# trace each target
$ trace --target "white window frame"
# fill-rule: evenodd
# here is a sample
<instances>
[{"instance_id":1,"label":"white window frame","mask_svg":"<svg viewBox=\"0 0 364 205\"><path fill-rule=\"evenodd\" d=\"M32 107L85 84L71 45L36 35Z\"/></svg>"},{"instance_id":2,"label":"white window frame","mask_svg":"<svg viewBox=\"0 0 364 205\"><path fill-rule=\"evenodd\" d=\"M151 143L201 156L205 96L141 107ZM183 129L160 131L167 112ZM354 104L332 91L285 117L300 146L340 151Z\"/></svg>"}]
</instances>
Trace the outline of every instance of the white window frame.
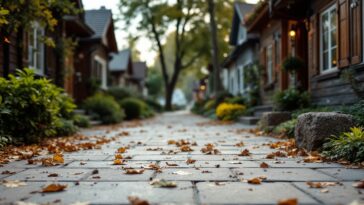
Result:
<instances>
[{"instance_id":1,"label":"white window frame","mask_svg":"<svg viewBox=\"0 0 364 205\"><path fill-rule=\"evenodd\" d=\"M247 32L245 28L246 27L244 27L240 25L239 27L238 34L238 44L241 44L246 40Z\"/></svg>"},{"instance_id":2,"label":"white window frame","mask_svg":"<svg viewBox=\"0 0 364 205\"><path fill-rule=\"evenodd\" d=\"M266 62L267 76L267 80L268 84L273 83L273 54L272 56L273 52L273 46L271 45L269 45L266 50Z\"/></svg>"},{"instance_id":3,"label":"white window frame","mask_svg":"<svg viewBox=\"0 0 364 205\"><path fill-rule=\"evenodd\" d=\"M103 89L107 89L107 63L104 59L97 55L95 55L94 58L94 60L101 64L102 68L101 73L101 88Z\"/></svg>"},{"instance_id":4,"label":"white window frame","mask_svg":"<svg viewBox=\"0 0 364 205\"><path fill-rule=\"evenodd\" d=\"M29 35L29 42L32 41L33 45L29 43L28 44L28 52L29 68L30 68L34 70L35 74L40 75L44 75L44 69L45 65L44 64L45 46L41 39L45 34L45 29L37 22L33 22L30 31ZM39 56L36 54L40 53L40 55ZM38 65L40 66L38 68L37 64ZM30 35L32 33L33 36Z\"/></svg>"},{"instance_id":5,"label":"white window frame","mask_svg":"<svg viewBox=\"0 0 364 205\"><path fill-rule=\"evenodd\" d=\"M335 28L336 29L336 35L338 35L338 23L337 8L336 3L328 8L320 14L320 69L321 73L325 73L330 72L337 70L338 66L338 60L337 58L336 60L337 62L335 67L332 66L332 49L336 49L336 55L338 59L338 39L337 41L336 39L336 45L334 46L331 45L331 33ZM325 15L328 14L328 18L330 23L329 33L327 43L328 41L328 67L325 71L324 68L324 62L323 58L324 54L323 47L323 35L324 37L323 31L322 20L324 15ZM333 28L331 28L331 11L336 10L335 15L336 13L336 26L333 30Z\"/></svg>"}]
</instances>

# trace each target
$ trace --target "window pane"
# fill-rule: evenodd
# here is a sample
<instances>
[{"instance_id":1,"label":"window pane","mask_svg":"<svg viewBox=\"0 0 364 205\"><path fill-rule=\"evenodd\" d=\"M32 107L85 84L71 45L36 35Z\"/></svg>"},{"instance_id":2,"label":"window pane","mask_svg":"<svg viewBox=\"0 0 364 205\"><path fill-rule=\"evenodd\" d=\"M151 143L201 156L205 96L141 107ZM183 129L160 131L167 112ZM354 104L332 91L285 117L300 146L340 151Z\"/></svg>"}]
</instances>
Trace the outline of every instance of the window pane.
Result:
<instances>
[{"instance_id":1,"label":"window pane","mask_svg":"<svg viewBox=\"0 0 364 205\"><path fill-rule=\"evenodd\" d=\"M324 71L328 69L328 60L329 62L328 56L328 52L324 52L323 55L323 69Z\"/></svg>"},{"instance_id":2,"label":"window pane","mask_svg":"<svg viewBox=\"0 0 364 205\"><path fill-rule=\"evenodd\" d=\"M329 35L328 34L330 33L327 32L325 33L324 33L322 38L323 44L323 49L324 51L328 50L329 46L329 41L328 43L329 39Z\"/></svg>"},{"instance_id":3,"label":"window pane","mask_svg":"<svg viewBox=\"0 0 364 205\"><path fill-rule=\"evenodd\" d=\"M331 10L330 14L331 20L331 28L336 28L337 24L337 20L336 17L337 19L336 13L336 9L332 9L334 10Z\"/></svg>"},{"instance_id":4,"label":"window pane","mask_svg":"<svg viewBox=\"0 0 364 205\"><path fill-rule=\"evenodd\" d=\"M336 46L337 44L337 29L335 29L331 31L331 45L330 46L331 48Z\"/></svg>"},{"instance_id":5,"label":"window pane","mask_svg":"<svg viewBox=\"0 0 364 205\"><path fill-rule=\"evenodd\" d=\"M322 32L324 33L328 32L329 26L330 25L328 17L328 13L327 13L323 15L322 18Z\"/></svg>"},{"instance_id":6,"label":"window pane","mask_svg":"<svg viewBox=\"0 0 364 205\"><path fill-rule=\"evenodd\" d=\"M337 48L333 48L331 51L331 66L332 68L337 66Z\"/></svg>"}]
</instances>

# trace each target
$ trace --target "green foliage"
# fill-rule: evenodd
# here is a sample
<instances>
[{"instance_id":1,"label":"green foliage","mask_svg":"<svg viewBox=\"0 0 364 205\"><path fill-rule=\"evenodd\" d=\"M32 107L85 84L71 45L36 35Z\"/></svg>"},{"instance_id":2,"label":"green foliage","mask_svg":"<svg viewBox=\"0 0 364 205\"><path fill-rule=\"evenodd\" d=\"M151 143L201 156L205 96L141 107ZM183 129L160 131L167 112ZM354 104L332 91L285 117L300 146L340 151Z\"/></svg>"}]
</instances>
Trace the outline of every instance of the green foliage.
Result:
<instances>
[{"instance_id":1,"label":"green foliage","mask_svg":"<svg viewBox=\"0 0 364 205\"><path fill-rule=\"evenodd\" d=\"M105 95L100 93L96 94L96 95L92 96L85 100L84 105L85 110L95 116L96 119L101 121L104 124L111 124L120 122L124 119L125 115L124 111L121 109L119 105L112 96Z\"/></svg>"},{"instance_id":2,"label":"green foliage","mask_svg":"<svg viewBox=\"0 0 364 205\"><path fill-rule=\"evenodd\" d=\"M72 120L60 119L56 126L56 131L58 136L69 136L74 134L78 131L78 127L76 126Z\"/></svg>"},{"instance_id":3,"label":"green foliage","mask_svg":"<svg viewBox=\"0 0 364 205\"><path fill-rule=\"evenodd\" d=\"M288 72L296 72L297 70L304 69L305 65L304 61L300 58L299 57L289 56L291 57L287 57L282 63L282 69Z\"/></svg>"},{"instance_id":4,"label":"green foliage","mask_svg":"<svg viewBox=\"0 0 364 205\"><path fill-rule=\"evenodd\" d=\"M26 143L30 143L37 142L44 138L57 135L57 129L60 125L61 118L63 117L67 118L75 107L70 98L64 94L62 89L57 87L48 80L44 78L36 79L34 77L34 71L30 69L24 69L24 71L18 70L17 72L17 76L10 75L8 80L0 77L0 94L1 98L0 107L0 136L10 136Z\"/></svg>"},{"instance_id":5,"label":"green foliage","mask_svg":"<svg viewBox=\"0 0 364 205\"><path fill-rule=\"evenodd\" d=\"M100 92L101 84L101 80L96 78L90 77L92 78L88 79L87 83L89 91L93 94L96 94L99 90Z\"/></svg>"},{"instance_id":6,"label":"green foliage","mask_svg":"<svg viewBox=\"0 0 364 205\"><path fill-rule=\"evenodd\" d=\"M162 74L154 69L150 69L149 71L148 69L148 76L146 82L146 86L148 89L148 95L150 95L156 97L160 96L164 93L162 93L163 89L163 79Z\"/></svg>"},{"instance_id":7,"label":"green foliage","mask_svg":"<svg viewBox=\"0 0 364 205\"><path fill-rule=\"evenodd\" d=\"M81 115L77 114L73 116L73 121L75 125L79 127L84 128L90 127L90 121L88 117L83 115Z\"/></svg>"},{"instance_id":8,"label":"green foliage","mask_svg":"<svg viewBox=\"0 0 364 205\"><path fill-rule=\"evenodd\" d=\"M246 105L247 99L245 97L239 96L234 96L236 97L228 98L224 101L228 103L235 104Z\"/></svg>"},{"instance_id":9,"label":"green foliage","mask_svg":"<svg viewBox=\"0 0 364 205\"><path fill-rule=\"evenodd\" d=\"M218 92L216 95L215 102L215 107L216 107L220 104L224 102L225 102L226 99L234 97L232 94L226 91L220 91L222 92Z\"/></svg>"},{"instance_id":10,"label":"green foliage","mask_svg":"<svg viewBox=\"0 0 364 205\"><path fill-rule=\"evenodd\" d=\"M288 90L282 91L277 92L274 97L274 103L276 108L280 110L289 111L307 107L309 106L310 98L308 93L306 92L301 92L296 89L292 88L289 88Z\"/></svg>"},{"instance_id":11,"label":"green foliage","mask_svg":"<svg viewBox=\"0 0 364 205\"><path fill-rule=\"evenodd\" d=\"M129 120L134 119L138 119L142 117L144 107L143 109L143 105L144 106L142 101L136 98L126 98L120 102L121 107L124 109L126 115L126 119Z\"/></svg>"},{"instance_id":12,"label":"green foliage","mask_svg":"<svg viewBox=\"0 0 364 205\"><path fill-rule=\"evenodd\" d=\"M297 123L297 119L293 119L288 121L287 121L280 124L278 126L274 128L273 132L276 134L278 134L286 136L290 138L294 138L294 135L295 127Z\"/></svg>"},{"instance_id":13,"label":"green foliage","mask_svg":"<svg viewBox=\"0 0 364 205\"><path fill-rule=\"evenodd\" d=\"M155 111L158 112L162 112L163 110L163 109L162 105L158 104L160 103L158 102L152 98L148 97L149 98L145 98L144 101L147 105Z\"/></svg>"},{"instance_id":14,"label":"green foliage","mask_svg":"<svg viewBox=\"0 0 364 205\"><path fill-rule=\"evenodd\" d=\"M133 92L129 89L124 87L110 87L106 92L107 95L113 96L116 101L120 101L126 98L128 98L133 96Z\"/></svg>"},{"instance_id":15,"label":"green foliage","mask_svg":"<svg viewBox=\"0 0 364 205\"><path fill-rule=\"evenodd\" d=\"M349 106L343 107L342 112L348 114L352 115L354 118L356 122L359 126L364 126L364 100L362 100L351 106Z\"/></svg>"},{"instance_id":16,"label":"green foliage","mask_svg":"<svg viewBox=\"0 0 364 205\"><path fill-rule=\"evenodd\" d=\"M339 136L330 138L328 142L324 144L324 150L323 154L328 157L332 159L338 160L342 159L347 160L351 162L363 162L364 160L364 132L363 128L353 127L355 128L351 128L351 132L347 132L343 133Z\"/></svg>"},{"instance_id":17,"label":"green foliage","mask_svg":"<svg viewBox=\"0 0 364 205\"><path fill-rule=\"evenodd\" d=\"M247 104L251 107L259 104L260 100L260 72L258 71L262 70L258 65L258 63L254 63L256 64L252 64L247 67L244 68L244 77L243 75L244 83L246 84L248 92L248 100Z\"/></svg>"}]
</instances>

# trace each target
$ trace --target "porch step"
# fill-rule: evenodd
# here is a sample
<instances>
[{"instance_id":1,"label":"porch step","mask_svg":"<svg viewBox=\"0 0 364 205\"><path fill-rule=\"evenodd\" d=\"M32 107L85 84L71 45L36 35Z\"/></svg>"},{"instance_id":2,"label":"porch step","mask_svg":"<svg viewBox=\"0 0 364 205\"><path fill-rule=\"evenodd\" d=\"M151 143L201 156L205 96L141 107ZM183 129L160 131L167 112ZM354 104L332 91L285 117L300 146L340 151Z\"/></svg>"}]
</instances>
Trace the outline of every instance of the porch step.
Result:
<instances>
[{"instance_id":1,"label":"porch step","mask_svg":"<svg viewBox=\"0 0 364 205\"><path fill-rule=\"evenodd\" d=\"M260 118L263 114L265 112L269 112L273 111L273 106L271 105L260 105L262 106L258 106L254 107L254 116Z\"/></svg>"},{"instance_id":2,"label":"porch step","mask_svg":"<svg viewBox=\"0 0 364 205\"><path fill-rule=\"evenodd\" d=\"M260 119L259 117L253 116L244 116L239 118L239 122L246 125L256 125Z\"/></svg>"}]
</instances>

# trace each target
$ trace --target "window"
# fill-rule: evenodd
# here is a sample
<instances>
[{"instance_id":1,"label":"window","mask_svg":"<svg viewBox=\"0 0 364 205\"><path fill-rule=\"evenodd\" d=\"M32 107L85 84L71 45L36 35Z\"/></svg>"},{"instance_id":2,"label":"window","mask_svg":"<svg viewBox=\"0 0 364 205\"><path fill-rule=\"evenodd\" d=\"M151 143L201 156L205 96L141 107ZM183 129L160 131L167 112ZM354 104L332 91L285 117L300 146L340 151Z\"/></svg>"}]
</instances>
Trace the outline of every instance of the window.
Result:
<instances>
[{"instance_id":1,"label":"window","mask_svg":"<svg viewBox=\"0 0 364 205\"><path fill-rule=\"evenodd\" d=\"M103 89L107 89L107 62L103 59L97 55L94 57L93 64L91 72L92 72L92 77L96 78L94 79L100 80L101 84L101 88Z\"/></svg>"},{"instance_id":2,"label":"window","mask_svg":"<svg viewBox=\"0 0 364 205\"><path fill-rule=\"evenodd\" d=\"M238 42L240 44L244 42L246 37L246 30L243 26L239 26Z\"/></svg>"},{"instance_id":3,"label":"window","mask_svg":"<svg viewBox=\"0 0 364 205\"><path fill-rule=\"evenodd\" d=\"M320 21L321 29L320 36L320 42L321 70L323 72L331 70L337 68L337 18L336 5L334 5L321 14Z\"/></svg>"},{"instance_id":4,"label":"window","mask_svg":"<svg viewBox=\"0 0 364 205\"><path fill-rule=\"evenodd\" d=\"M273 62L272 49L272 45L270 45L266 50L266 64L267 74L267 78L268 84L272 83L273 81Z\"/></svg>"},{"instance_id":5,"label":"window","mask_svg":"<svg viewBox=\"0 0 364 205\"><path fill-rule=\"evenodd\" d=\"M29 32L29 37L28 35L29 40L28 47L28 53L29 67L35 70L35 73L39 75L44 75L44 44L41 40L41 39L44 35L44 28L43 28L36 22L34 22Z\"/></svg>"},{"instance_id":6,"label":"window","mask_svg":"<svg viewBox=\"0 0 364 205\"><path fill-rule=\"evenodd\" d=\"M241 91L241 74L240 76L241 72L240 67L237 67L236 70L237 85L237 92L240 93Z\"/></svg>"}]
</instances>

